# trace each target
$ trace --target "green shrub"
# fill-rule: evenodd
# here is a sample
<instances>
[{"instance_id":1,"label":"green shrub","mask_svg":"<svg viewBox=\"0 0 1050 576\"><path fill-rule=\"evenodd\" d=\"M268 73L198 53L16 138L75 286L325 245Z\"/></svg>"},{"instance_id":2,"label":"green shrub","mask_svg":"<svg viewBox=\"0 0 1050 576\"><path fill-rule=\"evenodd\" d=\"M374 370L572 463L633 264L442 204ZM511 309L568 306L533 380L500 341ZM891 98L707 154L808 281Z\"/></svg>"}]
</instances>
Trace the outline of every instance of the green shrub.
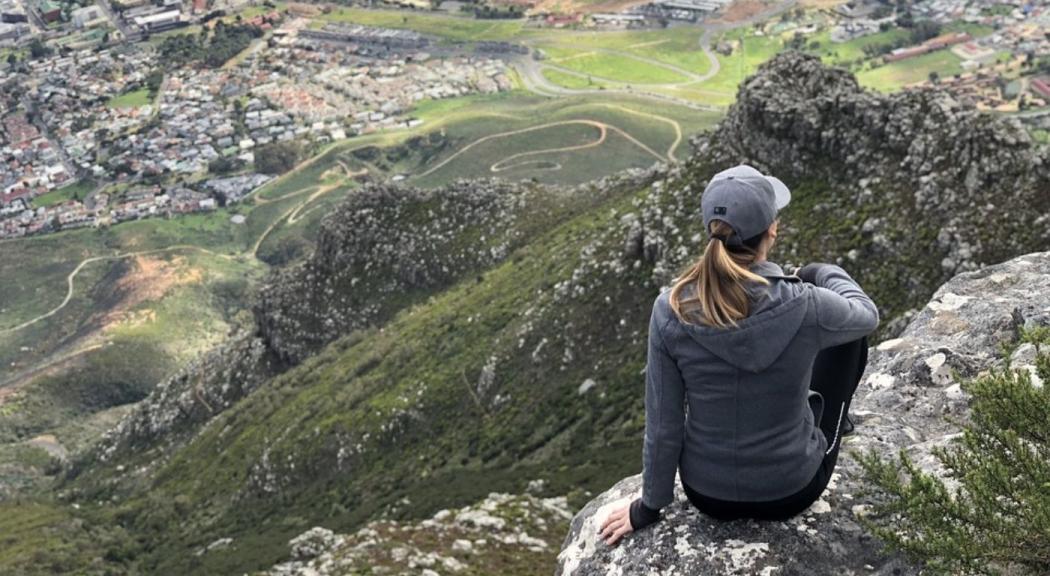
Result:
<instances>
[{"instance_id":1,"label":"green shrub","mask_svg":"<svg viewBox=\"0 0 1050 576\"><path fill-rule=\"evenodd\" d=\"M971 417L958 441L933 451L954 488L940 478L921 471L902 449L897 459L884 459L873 451L859 458L865 473L882 497L874 506L873 514L862 521L876 534L892 546L926 563L934 574L1050 574L1050 330L1027 331L1021 339L1039 345L1036 372L1047 385L1035 386L1029 372L1009 365L961 384L970 395Z\"/></svg>"}]
</instances>

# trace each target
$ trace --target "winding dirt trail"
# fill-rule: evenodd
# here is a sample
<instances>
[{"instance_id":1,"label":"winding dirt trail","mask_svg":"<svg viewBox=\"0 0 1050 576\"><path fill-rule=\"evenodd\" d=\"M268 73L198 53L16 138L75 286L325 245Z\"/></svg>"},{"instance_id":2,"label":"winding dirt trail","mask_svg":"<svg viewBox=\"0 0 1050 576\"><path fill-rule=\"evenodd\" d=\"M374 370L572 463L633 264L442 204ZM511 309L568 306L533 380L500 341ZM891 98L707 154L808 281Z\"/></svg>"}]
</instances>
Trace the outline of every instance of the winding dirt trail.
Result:
<instances>
[{"instance_id":1,"label":"winding dirt trail","mask_svg":"<svg viewBox=\"0 0 1050 576\"><path fill-rule=\"evenodd\" d=\"M229 260L242 256L256 257L259 247L276 226L290 217L296 218L287 223L293 224L305 214L298 214L308 204L327 193L339 187L341 182L318 188L305 200L294 207L277 219L266 229L249 250L239 254L231 254L221 253L195 245L181 244L161 248L90 257L81 261L66 277L67 290L64 299L56 306L47 312L14 326L0 329L0 335L14 333L55 315L67 306L75 294L75 278L87 265L101 261L111 261L153 254L186 250L199 252ZM252 201L257 205L264 205L308 192L312 188L307 188L280 197L267 199L255 196ZM351 171L340 161L346 176L352 177L364 174L368 170ZM299 164L297 169L309 165L310 161Z\"/></svg>"},{"instance_id":2,"label":"winding dirt trail","mask_svg":"<svg viewBox=\"0 0 1050 576\"><path fill-rule=\"evenodd\" d=\"M34 318L12 327L0 329L0 335L18 331L54 315L63 309L70 301L74 294L74 279L86 265L95 262L107 260L117 260L139 256L182 250L193 250L226 259L234 259L234 255L218 253L203 247L192 245L181 244L162 248L130 252L112 255L90 257L81 261L66 278L67 288L66 296L60 304L49 311Z\"/></svg>"},{"instance_id":3,"label":"winding dirt trail","mask_svg":"<svg viewBox=\"0 0 1050 576\"><path fill-rule=\"evenodd\" d=\"M293 225L306 214L301 212L305 207L315 200L343 185L343 180L327 185L318 187L310 196L287 211L268 226L256 241L250 250L245 253L254 258L262 244L273 230L282 223ZM336 162L342 167L345 178L353 178L367 173L368 169L362 169L358 171L351 171L341 159ZM281 197L282 199L309 191L310 187ZM278 199L270 199L274 201Z\"/></svg>"},{"instance_id":4,"label":"winding dirt trail","mask_svg":"<svg viewBox=\"0 0 1050 576\"><path fill-rule=\"evenodd\" d=\"M67 291L62 301L49 311L12 327L0 328L0 335L14 333L55 315L67 306L75 294L75 278L86 266L95 262L117 260L139 256L185 250L196 251L226 259L231 259L241 256L257 257L258 250L273 231L281 224L293 225L318 207L304 210L314 201L342 185L342 181L318 187L309 187L274 198L263 198L253 193L252 200L255 205L264 205L312 192L305 200L297 204L272 222L249 249L240 254L229 254L219 253L199 246L183 244L154 249L91 257L82 260L66 277ZM665 154L661 154L619 127L600 121L585 119L563 120L484 136L470 143L416 177L423 177L434 172L469 150L490 140L561 125L582 124L595 127L600 133L596 140L583 144L522 152L509 156L490 165L491 172L498 172L525 165L540 163L541 159L507 164L517 158L584 149L601 145L605 140L609 130L614 131L660 161L666 159L675 163L674 151L682 140L682 131L677 121L655 114L635 110L619 105L604 103L597 104L636 115L648 117L670 124L677 135ZM344 178L348 179L367 174L367 169L353 171L341 160L337 160L343 171ZM287 176L313 164L322 154L300 162ZM552 162L549 170L562 169L561 164ZM346 150L351 153L356 147Z\"/></svg>"},{"instance_id":5,"label":"winding dirt trail","mask_svg":"<svg viewBox=\"0 0 1050 576\"><path fill-rule=\"evenodd\" d=\"M655 151L647 145L617 126L596 120L584 119L571 119L552 122L509 131L486 135L464 146L451 155L414 178L424 177L434 172L469 150L490 140L557 126L577 124L589 125L599 130L599 136L596 140L583 144L522 152L504 158L490 165L490 171L497 172L539 162L535 160L504 166L508 162L515 158L583 149L599 146L605 141L609 130L616 132L643 150L660 160L664 160L665 156ZM671 154L681 139L680 127L674 120L658 117L674 124L678 136L672 145ZM614 105L606 105L615 108L620 108L628 112L649 116L650 115Z\"/></svg>"}]
</instances>

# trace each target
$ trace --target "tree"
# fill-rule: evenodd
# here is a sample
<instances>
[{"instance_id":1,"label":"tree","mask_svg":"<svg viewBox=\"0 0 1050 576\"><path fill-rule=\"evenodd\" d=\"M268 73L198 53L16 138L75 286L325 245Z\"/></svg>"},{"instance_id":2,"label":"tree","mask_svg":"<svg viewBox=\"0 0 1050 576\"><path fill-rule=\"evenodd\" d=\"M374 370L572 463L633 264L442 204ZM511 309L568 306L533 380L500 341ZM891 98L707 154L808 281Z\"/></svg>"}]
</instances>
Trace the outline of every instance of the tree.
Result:
<instances>
[{"instance_id":1,"label":"tree","mask_svg":"<svg viewBox=\"0 0 1050 576\"><path fill-rule=\"evenodd\" d=\"M39 59L48 56L53 53L53 49L47 46L38 38L33 38L29 45L30 55L33 59Z\"/></svg>"},{"instance_id":2,"label":"tree","mask_svg":"<svg viewBox=\"0 0 1050 576\"><path fill-rule=\"evenodd\" d=\"M866 476L885 498L874 506L874 514L861 520L880 537L895 547L923 561L932 572L942 574L1050 574L1050 389L1050 385L1035 386L1029 370L1011 368L1007 354L1006 366L960 384L970 396L970 417L958 442L934 450L934 455L958 489L950 488L942 479L920 469L902 448L897 458L886 460L873 450L858 458ZM1020 341L1036 347L1035 371L1042 380L1050 383L1050 328L1042 327L1023 331Z\"/></svg>"},{"instance_id":3,"label":"tree","mask_svg":"<svg viewBox=\"0 0 1050 576\"><path fill-rule=\"evenodd\" d=\"M10 52L7 58L7 62L9 66L13 66L18 63L18 58L15 52Z\"/></svg>"},{"instance_id":4,"label":"tree","mask_svg":"<svg viewBox=\"0 0 1050 576\"><path fill-rule=\"evenodd\" d=\"M938 83L939 79L939 74L935 69L928 74L928 79L931 84L935 84Z\"/></svg>"},{"instance_id":5,"label":"tree","mask_svg":"<svg viewBox=\"0 0 1050 576\"><path fill-rule=\"evenodd\" d=\"M236 158L226 157L219 157L209 162L208 167L210 173L217 174L227 174L235 171L241 168L242 162Z\"/></svg>"},{"instance_id":6,"label":"tree","mask_svg":"<svg viewBox=\"0 0 1050 576\"><path fill-rule=\"evenodd\" d=\"M940 24L931 20L922 20L914 24L910 35L913 43L921 43L940 34L942 28Z\"/></svg>"},{"instance_id":7,"label":"tree","mask_svg":"<svg viewBox=\"0 0 1050 576\"><path fill-rule=\"evenodd\" d=\"M298 142L289 140L261 145L255 148L254 155L255 167L257 171L267 174L282 174L292 168L297 164L302 153L302 145Z\"/></svg>"}]
</instances>

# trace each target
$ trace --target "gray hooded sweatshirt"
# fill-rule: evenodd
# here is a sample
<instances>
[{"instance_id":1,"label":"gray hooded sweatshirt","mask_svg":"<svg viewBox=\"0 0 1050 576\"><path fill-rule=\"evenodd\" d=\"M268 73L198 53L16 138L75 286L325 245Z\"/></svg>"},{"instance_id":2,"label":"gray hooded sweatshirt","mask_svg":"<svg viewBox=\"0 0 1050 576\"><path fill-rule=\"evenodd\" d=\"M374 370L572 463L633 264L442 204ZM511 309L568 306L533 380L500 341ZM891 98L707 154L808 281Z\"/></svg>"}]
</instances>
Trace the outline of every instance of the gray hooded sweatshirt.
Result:
<instances>
[{"instance_id":1,"label":"gray hooded sweatshirt","mask_svg":"<svg viewBox=\"0 0 1050 576\"><path fill-rule=\"evenodd\" d=\"M813 362L819 350L861 338L875 330L880 316L874 303L841 267L828 264L818 266L813 284L801 282L796 276L786 277L779 266L768 261L754 264L750 270L771 280L768 288L752 282L747 288L752 297L750 314L733 329L682 323L669 306L669 290L663 290L654 303L649 330L645 401L646 419L643 455L643 504L656 510L672 502L676 469L684 483L705 496L730 501L767 501L785 497L801 489L811 480L828 449L828 441L816 425L808 403L808 388ZM682 291L683 300L691 295L691 287Z\"/></svg>"}]
</instances>

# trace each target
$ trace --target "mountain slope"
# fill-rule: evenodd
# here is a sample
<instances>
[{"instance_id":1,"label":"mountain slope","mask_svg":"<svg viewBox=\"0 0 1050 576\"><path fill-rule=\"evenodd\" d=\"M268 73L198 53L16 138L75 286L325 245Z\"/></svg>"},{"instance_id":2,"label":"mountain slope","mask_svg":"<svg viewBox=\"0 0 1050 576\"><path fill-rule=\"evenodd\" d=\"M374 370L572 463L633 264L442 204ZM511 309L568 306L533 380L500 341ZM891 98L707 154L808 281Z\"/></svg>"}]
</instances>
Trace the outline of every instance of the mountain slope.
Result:
<instances>
[{"instance_id":1,"label":"mountain slope","mask_svg":"<svg viewBox=\"0 0 1050 576\"><path fill-rule=\"evenodd\" d=\"M814 59L789 52L767 63L741 89L737 103L716 133L695 137L690 161L565 190L468 180L431 192L385 185L366 188L325 219L318 247L304 266L275 276L255 306L257 330L163 385L95 451L84 455L60 488L63 499L77 503L76 518L134 535L97 551L123 569L148 573L227 574L269 566L282 558L285 541L317 523L344 533L377 518L419 520L445 508L475 503L491 491L522 492L533 479L546 480L545 496L568 495L570 505L583 505L587 493L640 468L645 327L657 290L701 251L699 195L713 172L744 159L783 176L794 193L773 258L785 266L816 260L838 261L868 288L884 317L903 319L957 269L978 265L1001 253L1027 251L1046 240L1047 164L1030 142L1007 123L964 110L953 111L950 131L932 121L946 105L937 93L885 97L864 93L847 74L825 68ZM974 160L961 172L949 162L915 162L914 150L886 137L888 125L930 150L953 149L960 133L973 133L972 154L1001 159L991 166ZM1010 214L1013 223L984 227L988 213ZM895 333L900 321L886 324L883 334Z\"/></svg>"}]
</instances>

